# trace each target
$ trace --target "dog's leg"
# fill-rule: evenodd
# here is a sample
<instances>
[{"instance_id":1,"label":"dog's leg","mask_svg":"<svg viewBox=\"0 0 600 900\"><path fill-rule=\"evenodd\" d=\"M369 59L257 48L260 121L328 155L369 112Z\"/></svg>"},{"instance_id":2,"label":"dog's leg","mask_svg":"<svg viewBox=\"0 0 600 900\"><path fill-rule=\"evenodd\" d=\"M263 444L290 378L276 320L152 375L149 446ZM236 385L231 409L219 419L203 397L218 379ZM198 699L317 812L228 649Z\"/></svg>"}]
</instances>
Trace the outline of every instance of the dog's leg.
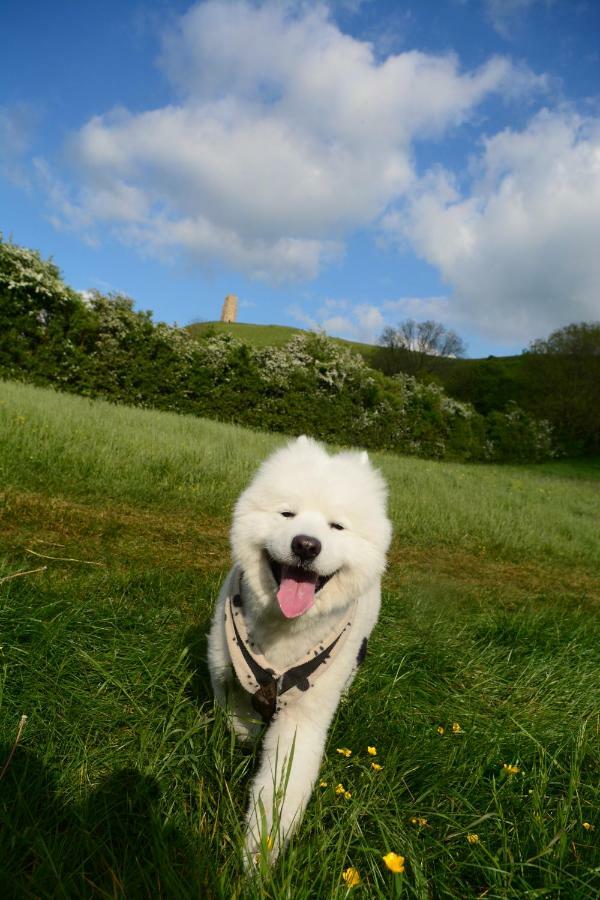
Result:
<instances>
[{"instance_id":1,"label":"dog's leg","mask_svg":"<svg viewBox=\"0 0 600 900\"><path fill-rule=\"evenodd\" d=\"M216 700L226 711L228 715L229 725L241 743L250 743L258 737L262 729L262 725L252 707L249 695L237 685L228 649L224 625L224 597L226 592L222 591L213 619L208 638L208 665L214 695Z\"/></svg>"},{"instance_id":2,"label":"dog's leg","mask_svg":"<svg viewBox=\"0 0 600 900\"><path fill-rule=\"evenodd\" d=\"M246 819L245 865L252 865L257 859L262 847L268 849L271 862L299 824L312 792L320 768L328 729L334 709L315 710L314 705L302 712L298 708L300 700L293 713L282 710L268 728L263 742L263 753L260 768L251 785L249 807Z\"/></svg>"},{"instance_id":3,"label":"dog's leg","mask_svg":"<svg viewBox=\"0 0 600 900\"><path fill-rule=\"evenodd\" d=\"M241 744L253 743L259 736L263 726L258 715L252 707L249 696L246 692L239 689L231 668L225 674L221 672L219 677L212 677L212 686L216 701L226 712L229 727L234 733Z\"/></svg>"}]
</instances>

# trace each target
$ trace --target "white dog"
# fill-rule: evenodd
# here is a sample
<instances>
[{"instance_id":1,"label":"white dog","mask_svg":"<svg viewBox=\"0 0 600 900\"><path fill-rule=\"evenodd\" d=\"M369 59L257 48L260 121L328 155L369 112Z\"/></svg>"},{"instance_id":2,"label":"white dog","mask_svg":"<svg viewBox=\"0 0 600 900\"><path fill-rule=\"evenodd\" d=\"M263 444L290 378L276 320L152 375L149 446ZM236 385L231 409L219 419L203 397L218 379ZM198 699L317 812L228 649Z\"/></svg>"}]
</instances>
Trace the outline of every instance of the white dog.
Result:
<instances>
[{"instance_id":1,"label":"white dog","mask_svg":"<svg viewBox=\"0 0 600 900\"><path fill-rule=\"evenodd\" d=\"M262 849L273 860L301 819L319 771L328 729L345 687L349 685L366 652L368 639L380 609L380 583L392 530L386 514L386 486L380 474L372 468L366 453L346 452L331 456L313 440L301 437L268 458L235 506L231 536L234 565L221 590L209 635L208 657L212 684L217 700L231 712L231 724L240 740L253 739L267 722L261 765L251 785L246 834L246 861L256 861Z\"/></svg>"}]
</instances>

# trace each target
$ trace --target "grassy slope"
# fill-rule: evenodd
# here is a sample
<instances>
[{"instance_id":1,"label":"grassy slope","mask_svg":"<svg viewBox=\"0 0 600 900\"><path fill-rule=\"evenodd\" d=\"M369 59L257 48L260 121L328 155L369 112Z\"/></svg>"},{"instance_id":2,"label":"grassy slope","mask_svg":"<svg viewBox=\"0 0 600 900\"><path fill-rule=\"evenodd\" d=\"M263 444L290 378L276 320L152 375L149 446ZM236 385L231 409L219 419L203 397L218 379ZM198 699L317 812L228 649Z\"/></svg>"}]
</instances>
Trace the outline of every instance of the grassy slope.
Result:
<instances>
[{"instance_id":1,"label":"grassy slope","mask_svg":"<svg viewBox=\"0 0 600 900\"><path fill-rule=\"evenodd\" d=\"M600 861L595 833L581 827L586 820L600 828L598 785L598 550L596 520L600 487L597 470L554 464L538 468L502 468L444 464L376 455L390 482L395 538L385 584L384 609L364 667L335 721L322 774L328 785L312 800L298 840L261 887L243 880L237 847L246 780L256 760L233 745L210 699L202 656L210 608L228 564L227 526L233 501L258 461L282 439L186 417L122 408L16 385L0 384L0 480L2 484L0 598L0 773L11 753L21 713L30 719L0 783L0 880L7 896L245 897L302 898L344 896L340 873L349 864L358 867L364 883L353 895L390 897L393 887L380 855L394 849L408 859L401 889L409 896L470 897L591 897ZM366 743L377 745L382 773L371 772ZM337 798L331 787L342 780L353 799ZM44 566L44 571L3 581L10 574ZM505 761L522 769L511 778L502 774ZM340 745L355 750L348 761L334 752ZM423 828L410 823L415 815L428 819ZM467 843L468 832L479 834L479 844Z\"/></svg>"},{"instance_id":2,"label":"grassy slope","mask_svg":"<svg viewBox=\"0 0 600 900\"><path fill-rule=\"evenodd\" d=\"M194 323L187 326L187 330L194 336L200 336L204 333L209 332L228 333L252 345L260 347L269 346L282 346L289 341L292 336L299 333L303 333L304 329L275 325L263 325L244 323L225 323L219 322L210 322ZM371 345L349 341L339 338L332 338L337 342L354 348L368 359L373 349Z\"/></svg>"},{"instance_id":3,"label":"grassy slope","mask_svg":"<svg viewBox=\"0 0 600 900\"><path fill-rule=\"evenodd\" d=\"M201 336L207 332L216 333L228 333L242 340L255 346L282 346L289 341L294 334L299 333L300 329L285 326L271 325L261 325L246 323L225 323L219 322L208 322L194 323L187 326L187 330L194 336Z\"/></svg>"},{"instance_id":4,"label":"grassy slope","mask_svg":"<svg viewBox=\"0 0 600 900\"><path fill-rule=\"evenodd\" d=\"M224 323L216 320L215 322L200 322L187 325L187 329L192 335L199 336L208 331L229 333L255 346L283 346L294 334L302 333L303 329L277 325L264 325L245 323ZM446 359L437 361L441 375L453 368L463 366L468 367L476 364L481 360L475 359ZM351 341L340 338L331 338L341 343L352 347L362 354L368 362L376 347L369 344ZM522 356L504 356L496 359L507 367L508 373L518 369Z\"/></svg>"}]
</instances>

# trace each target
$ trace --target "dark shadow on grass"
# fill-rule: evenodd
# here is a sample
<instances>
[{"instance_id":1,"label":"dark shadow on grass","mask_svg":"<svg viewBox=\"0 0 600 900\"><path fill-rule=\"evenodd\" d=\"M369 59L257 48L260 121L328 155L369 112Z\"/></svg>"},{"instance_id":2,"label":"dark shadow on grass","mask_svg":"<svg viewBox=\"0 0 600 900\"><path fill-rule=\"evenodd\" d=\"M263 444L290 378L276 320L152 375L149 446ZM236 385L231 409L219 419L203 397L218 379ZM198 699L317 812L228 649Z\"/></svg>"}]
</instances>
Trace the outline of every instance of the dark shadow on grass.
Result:
<instances>
[{"instance_id":1,"label":"dark shadow on grass","mask_svg":"<svg viewBox=\"0 0 600 900\"><path fill-rule=\"evenodd\" d=\"M214 703L214 696L211 684L207 658L207 641L211 618L207 616L206 620L188 629L184 636L183 642L188 651L186 661L191 673L191 677L188 689L188 695L192 701L200 707ZM237 753L244 757L250 756L254 757L260 750L262 743L262 735L254 742L249 744L235 743ZM245 784L252 774L249 770L241 780L240 784ZM225 714L217 704L217 716Z\"/></svg>"},{"instance_id":2,"label":"dark shadow on grass","mask_svg":"<svg viewBox=\"0 0 600 900\"><path fill-rule=\"evenodd\" d=\"M26 749L18 748L0 785L0 893L3 898L48 897L118 897L129 898L163 896L182 898L214 896L210 886L211 871L203 862L209 855L186 839L178 827L163 820L160 810L160 788L156 780L133 769L126 769L110 774L81 805L65 801L57 788L57 772ZM0 749L0 761L7 758L11 748L3 745Z\"/></svg>"},{"instance_id":3,"label":"dark shadow on grass","mask_svg":"<svg viewBox=\"0 0 600 900\"><path fill-rule=\"evenodd\" d=\"M189 696L200 706L206 703L212 703L213 697L207 659L207 639L210 626L210 619L208 615L205 620L189 628L184 635L183 642L188 651L186 661L192 675L189 687Z\"/></svg>"}]
</instances>

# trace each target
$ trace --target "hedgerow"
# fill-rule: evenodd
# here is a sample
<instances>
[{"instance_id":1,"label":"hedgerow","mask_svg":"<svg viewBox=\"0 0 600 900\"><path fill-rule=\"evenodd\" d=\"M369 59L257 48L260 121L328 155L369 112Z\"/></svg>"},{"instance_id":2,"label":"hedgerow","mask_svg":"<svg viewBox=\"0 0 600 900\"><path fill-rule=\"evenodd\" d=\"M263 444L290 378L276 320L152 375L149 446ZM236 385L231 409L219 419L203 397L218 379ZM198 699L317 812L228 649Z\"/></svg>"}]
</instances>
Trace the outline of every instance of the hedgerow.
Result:
<instances>
[{"instance_id":1,"label":"hedgerow","mask_svg":"<svg viewBox=\"0 0 600 900\"><path fill-rule=\"evenodd\" d=\"M154 322L150 312L134 310L133 300L118 294L106 296L96 291L83 297L65 285L57 267L34 251L3 241L0 234L0 375L123 403L187 413L242 424L264 430L288 433L305 433L327 441L443 459L501 460L539 460L556 454L550 427L515 406L483 416L472 405L449 397L439 385L422 383L410 375L399 374L389 377L368 367L359 355L321 334L305 333L295 335L284 348L252 347L224 333L195 340L186 330Z\"/></svg>"}]
</instances>

